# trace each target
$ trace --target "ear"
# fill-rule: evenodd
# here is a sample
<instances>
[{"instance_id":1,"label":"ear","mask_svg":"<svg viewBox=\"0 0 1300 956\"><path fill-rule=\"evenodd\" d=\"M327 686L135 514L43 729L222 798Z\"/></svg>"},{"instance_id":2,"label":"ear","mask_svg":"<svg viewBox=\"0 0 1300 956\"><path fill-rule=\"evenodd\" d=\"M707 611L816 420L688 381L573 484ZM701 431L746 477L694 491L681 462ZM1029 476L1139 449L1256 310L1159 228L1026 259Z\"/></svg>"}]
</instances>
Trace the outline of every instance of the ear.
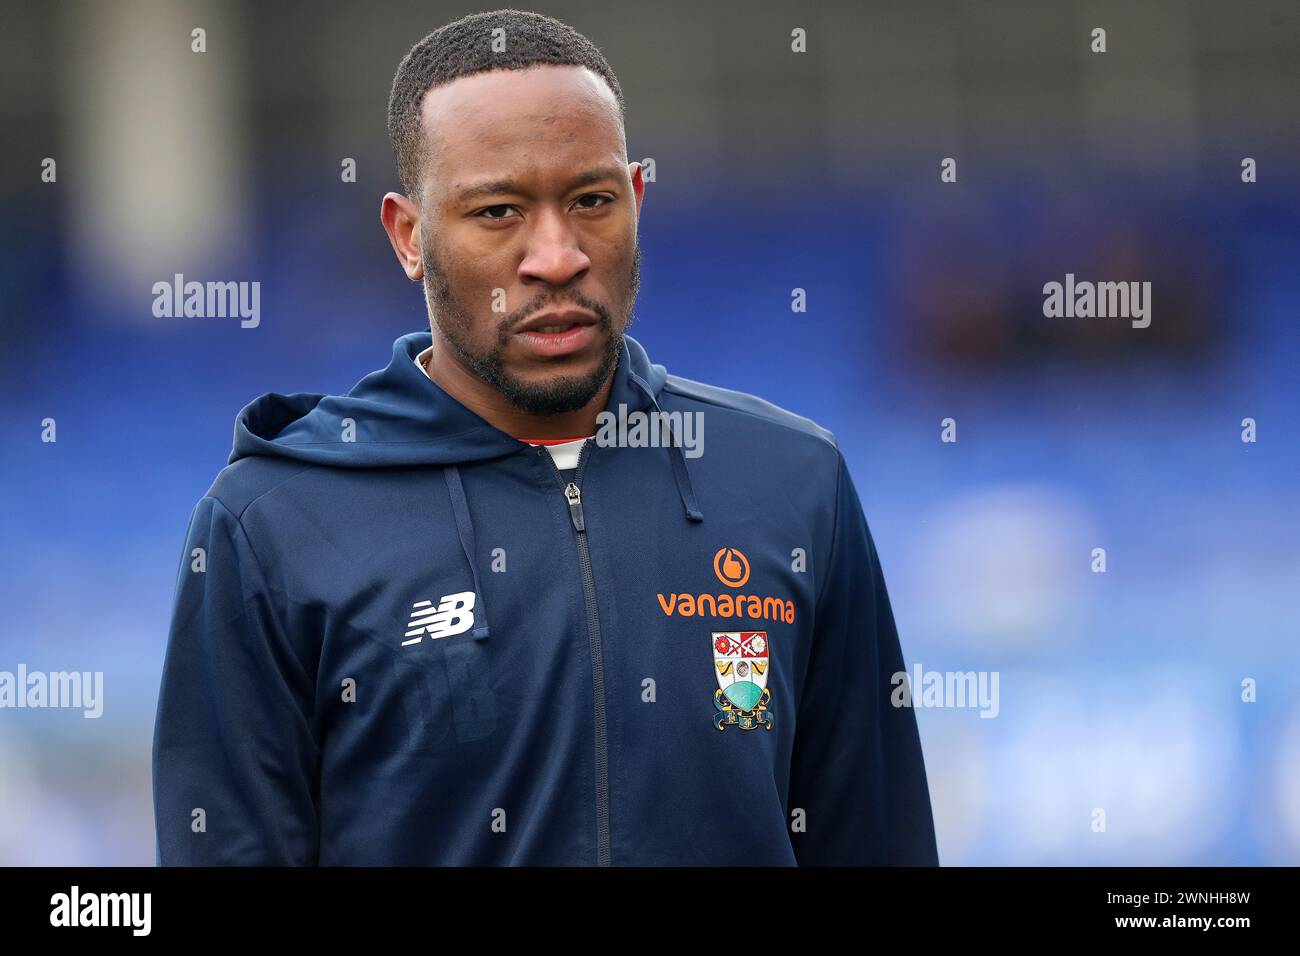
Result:
<instances>
[{"instance_id":1,"label":"ear","mask_svg":"<svg viewBox=\"0 0 1300 956\"><path fill-rule=\"evenodd\" d=\"M644 195L645 186L642 167L639 162L633 162L629 164L629 171L636 204L636 212L639 220Z\"/></svg>"},{"instance_id":2,"label":"ear","mask_svg":"<svg viewBox=\"0 0 1300 956\"><path fill-rule=\"evenodd\" d=\"M413 202L406 196L389 191L383 198L381 205L381 220L399 262L410 280L419 281L423 276L419 211Z\"/></svg>"}]
</instances>

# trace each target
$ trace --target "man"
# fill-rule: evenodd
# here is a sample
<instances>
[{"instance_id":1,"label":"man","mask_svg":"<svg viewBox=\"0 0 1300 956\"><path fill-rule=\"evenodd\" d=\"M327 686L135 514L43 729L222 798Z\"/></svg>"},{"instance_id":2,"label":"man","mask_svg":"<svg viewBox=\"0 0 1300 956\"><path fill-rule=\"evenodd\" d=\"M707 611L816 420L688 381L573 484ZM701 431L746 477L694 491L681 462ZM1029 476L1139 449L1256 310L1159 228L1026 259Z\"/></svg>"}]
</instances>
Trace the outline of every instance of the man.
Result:
<instances>
[{"instance_id":1,"label":"man","mask_svg":"<svg viewBox=\"0 0 1300 956\"><path fill-rule=\"evenodd\" d=\"M265 394L240 412L230 461L193 512L181 566L157 717L153 763L159 864L422 864L665 865L936 864L930 797L913 712L890 705L893 675L905 669L879 561L844 461L828 431L757 398L670 376L627 334L638 284L637 224L645 190L641 167L626 160L621 87L598 49L568 26L537 14L503 11L465 17L424 38L398 67L388 118L405 195L386 194L380 216L404 271L425 289L431 331L398 338L391 362L341 396Z\"/></svg>"}]
</instances>

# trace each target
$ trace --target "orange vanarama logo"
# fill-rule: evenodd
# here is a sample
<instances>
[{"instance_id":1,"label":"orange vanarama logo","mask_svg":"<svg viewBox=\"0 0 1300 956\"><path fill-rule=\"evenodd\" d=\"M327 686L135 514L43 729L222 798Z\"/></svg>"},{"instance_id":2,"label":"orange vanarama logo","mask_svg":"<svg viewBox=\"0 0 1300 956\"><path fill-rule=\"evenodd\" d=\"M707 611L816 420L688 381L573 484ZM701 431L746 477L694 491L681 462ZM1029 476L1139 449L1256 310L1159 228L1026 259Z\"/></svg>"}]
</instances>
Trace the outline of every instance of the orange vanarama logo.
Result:
<instances>
[{"instance_id":1,"label":"orange vanarama logo","mask_svg":"<svg viewBox=\"0 0 1300 956\"><path fill-rule=\"evenodd\" d=\"M721 582L731 587L740 587L748 581L750 573L749 562L743 553L738 550L730 548L721 548L716 553L713 560L714 570Z\"/></svg>"},{"instance_id":2,"label":"orange vanarama logo","mask_svg":"<svg viewBox=\"0 0 1300 956\"><path fill-rule=\"evenodd\" d=\"M707 594L672 593L667 595L660 592L657 596L662 612L667 615L750 618L776 620L791 624L795 622L795 609L793 601L773 597L739 593ZM751 569L749 562L745 555L737 549L724 547L718 550L713 557L713 569L718 579L727 587L740 588L749 581Z\"/></svg>"}]
</instances>

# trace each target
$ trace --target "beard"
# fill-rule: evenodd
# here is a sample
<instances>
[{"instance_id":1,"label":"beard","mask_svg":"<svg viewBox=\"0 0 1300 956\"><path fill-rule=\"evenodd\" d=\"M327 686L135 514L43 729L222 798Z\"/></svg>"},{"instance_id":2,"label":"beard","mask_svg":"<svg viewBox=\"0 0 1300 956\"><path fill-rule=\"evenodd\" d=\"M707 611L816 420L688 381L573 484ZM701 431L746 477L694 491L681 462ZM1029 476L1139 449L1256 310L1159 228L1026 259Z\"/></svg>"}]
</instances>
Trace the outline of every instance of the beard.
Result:
<instances>
[{"instance_id":1,"label":"beard","mask_svg":"<svg viewBox=\"0 0 1300 956\"><path fill-rule=\"evenodd\" d=\"M478 378L498 391L515 407L529 414L543 416L577 411L590 403L616 369L621 349L622 333L629 327L639 286L640 258L639 242L635 248L625 288L625 310L615 318L604 305L574 290L550 294L545 293L504 318L498 326L495 343L482 351L476 350L472 342L473 317L457 299L430 243L426 243L422 253L425 295L431 318L460 363ZM604 339L603 351L595 369L584 375L557 375L540 382L527 381L509 372L505 366L504 355L515 326L545 307L569 302L597 315L597 326Z\"/></svg>"}]
</instances>

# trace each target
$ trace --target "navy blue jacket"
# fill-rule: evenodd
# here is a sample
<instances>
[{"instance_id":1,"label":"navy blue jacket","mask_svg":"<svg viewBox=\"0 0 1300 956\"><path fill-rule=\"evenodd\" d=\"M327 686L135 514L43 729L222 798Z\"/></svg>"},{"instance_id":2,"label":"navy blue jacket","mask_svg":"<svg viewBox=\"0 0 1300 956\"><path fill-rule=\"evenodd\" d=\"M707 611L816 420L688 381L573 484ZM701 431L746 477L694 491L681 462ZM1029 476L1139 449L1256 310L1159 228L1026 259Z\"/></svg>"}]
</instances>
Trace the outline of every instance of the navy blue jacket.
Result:
<instances>
[{"instance_id":1,"label":"navy blue jacket","mask_svg":"<svg viewBox=\"0 0 1300 956\"><path fill-rule=\"evenodd\" d=\"M391 363L340 396L265 394L240 411L230 460L193 511L180 565L155 727L153 765L158 864L429 865L685 865L936 864L937 852L925 770L913 710L890 705L893 677L905 667L879 561L844 459L829 431L758 398L671 376L625 335L608 410L703 414L703 455L663 441L651 448L587 441L576 474L561 475L549 454L497 430L437 387L412 360L432 339L423 331L396 340Z\"/></svg>"}]
</instances>

